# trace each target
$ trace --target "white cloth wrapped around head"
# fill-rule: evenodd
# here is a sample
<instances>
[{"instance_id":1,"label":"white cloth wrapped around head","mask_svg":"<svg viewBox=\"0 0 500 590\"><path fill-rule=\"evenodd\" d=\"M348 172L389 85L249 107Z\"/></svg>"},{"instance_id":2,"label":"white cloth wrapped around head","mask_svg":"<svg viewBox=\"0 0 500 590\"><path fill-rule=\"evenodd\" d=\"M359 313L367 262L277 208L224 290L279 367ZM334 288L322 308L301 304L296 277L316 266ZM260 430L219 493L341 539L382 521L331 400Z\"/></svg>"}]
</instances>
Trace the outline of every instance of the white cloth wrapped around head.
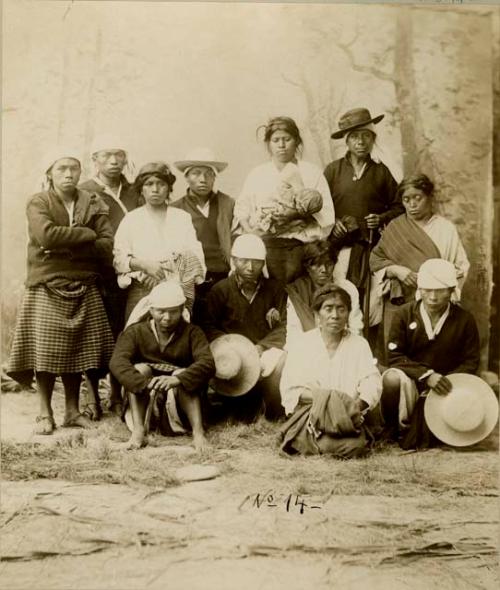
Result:
<instances>
[{"instance_id":1,"label":"white cloth wrapped around head","mask_svg":"<svg viewBox=\"0 0 500 590\"><path fill-rule=\"evenodd\" d=\"M149 307L160 308L172 308L184 305L186 298L180 284L173 280L168 281L163 281L153 288L147 297L148 301Z\"/></svg>"},{"instance_id":2,"label":"white cloth wrapped around head","mask_svg":"<svg viewBox=\"0 0 500 590\"><path fill-rule=\"evenodd\" d=\"M264 261L264 266L261 274L266 278L269 278L269 274L266 263L266 247L262 239L258 236L254 234L244 234L237 237L232 245L231 254L232 257L259 260ZM233 273L235 269L233 263L231 260L231 270Z\"/></svg>"},{"instance_id":3,"label":"white cloth wrapped around head","mask_svg":"<svg viewBox=\"0 0 500 590\"><path fill-rule=\"evenodd\" d=\"M231 255L240 258L253 259L266 261L266 248L264 242L259 236L252 234L243 234L236 238L232 246Z\"/></svg>"},{"instance_id":4,"label":"white cloth wrapped around head","mask_svg":"<svg viewBox=\"0 0 500 590\"><path fill-rule=\"evenodd\" d=\"M457 273L455 267L452 263L445 260L436 258L427 260L420 266L417 277L417 285L419 289L433 289L456 288L457 284Z\"/></svg>"}]
</instances>

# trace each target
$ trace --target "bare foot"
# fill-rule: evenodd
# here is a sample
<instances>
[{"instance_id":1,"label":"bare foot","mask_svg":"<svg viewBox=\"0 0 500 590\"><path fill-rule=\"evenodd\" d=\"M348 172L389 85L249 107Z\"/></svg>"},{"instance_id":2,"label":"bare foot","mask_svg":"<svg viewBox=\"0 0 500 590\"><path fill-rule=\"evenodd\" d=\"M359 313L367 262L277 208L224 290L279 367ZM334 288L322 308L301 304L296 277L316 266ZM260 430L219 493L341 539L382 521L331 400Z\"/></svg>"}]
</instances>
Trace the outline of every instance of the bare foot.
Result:
<instances>
[{"instance_id":1,"label":"bare foot","mask_svg":"<svg viewBox=\"0 0 500 590\"><path fill-rule=\"evenodd\" d=\"M99 403L90 402L86 405L83 411L83 415L92 421L99 421L102 415L102 410Z\"/></svg>"},{"instance_id":2,"label":"bare foot","mask_svg":"<svg viewBox=\"0 0 500 590\"><path fill-rule=\"evenodd\" d=\"M193 445L196 451L202 453L208 451L210 448L210 444L206 438L203 432L195 433L193 431Z\"/></svg>"},{"instance_id":3,"label":"bare foot","mask_svg":"<svg viewBox=\"0 0 500 590\"><path fill-rule=\"evenodd\" d=\"M131 436L126 446L126 450L137 450L146 446L147 444L147 438L145 434L145 430L142 428L133 431Z\"/></svg>"},{"instance_id":4,"label":"bare foot","mask_svg":"<svg viewBox=\"0 0 500 590\"><path fill-rule=\"evenodd\" d=\"M52 416L37 416L36 421L36 425L34 430L34 434L39 435L51 435L55 428L55 424L54 420Z\"/></svg>"},{"instance_id":5,"label":"bare foot","mask_svg":"<svg viewBox=\"0 0 500 590\"><path fill-rule=\"evenodd\" d=\"M88 429L94 428L93 424L85 415L81 414L75 414L71 416L66 415L63 423L63 427L78 427Z\"/></svg>"},{"instance_id":6,"label":"bare foot","mask_svg":"<svg viewBox=\"0 0 500 590\"><path fill-rule=\"evenodd\" d=\"M110 400L109 403L108 408L109 412L121 418L123 413L123 406L121 400Z\"/></svg>"}]
</instances>

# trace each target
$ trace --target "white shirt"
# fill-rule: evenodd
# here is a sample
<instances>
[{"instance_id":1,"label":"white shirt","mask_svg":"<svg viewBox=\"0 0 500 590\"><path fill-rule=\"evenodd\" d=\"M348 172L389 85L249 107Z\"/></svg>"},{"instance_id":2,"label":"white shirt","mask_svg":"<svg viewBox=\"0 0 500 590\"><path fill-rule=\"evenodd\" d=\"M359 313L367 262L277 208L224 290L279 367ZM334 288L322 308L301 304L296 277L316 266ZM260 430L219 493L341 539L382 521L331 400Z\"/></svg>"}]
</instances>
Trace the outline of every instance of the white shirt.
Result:
<instances>
[{"instance_id":1,"label":"white shirt","mask_svg":"<svg viewBox=\"0 0 500 590\"><path fill-rule=\"evenodd\" d=\"M363 337L350 334L343 337L333 357L330 357L318 327L317 329L306 332L300 340L294 342L289 351L283 370L280 385L282 404L287 414L292 413L297 405L301 393L305 390L312 391L317 388L328 389L335 389L343 392L354 399L359 398L366 402L371 410L379 402L382 390L382 382L368 343Z\"/></svg>"},{"instance_id":2,"label":"white shirt","mask_svg":"<svg viewBox=\"0 0 500 590\"><path fill-rule=\"evenodd\" d=\"M308 225L305 229L288 231L279 234L279 238L295 238L303 242L310 242L328 237L335 221L334 207L329 188L323 173L320 168L313 164L299 160L297 165L305 188L317 190L321 194L323 202L322 209L313 215L315 222ZM248 174L241 192L235 204L234 215L236 220L248 223L249 218L254 211L261 207L269 204L275 197L276 192L282 180L281 173L272 161L270 161L255 168Z\"/></svg>"},{"instance_id":3,"label":"white shirt","mask_svg":"<svg viewBox=\"0 0 500 590\"><path fill-rule=\"evenodd\" d=\"M154 217L146 207L142 206L126 214L119 226L115 236L114 245L114 266L118 276L118 284L125 289L131 282L133 278L137 278L140 273L130 270L130 257L142 258L159 262L166 261L172 258L173 254L189 251L196 255L206 272L205 261L202 246L198 240L189 214L182 210L172 207L168 207L164 216L159 218Z\"/></svg>"},{"instance_id":4,"label":"white shirt","mask_svg":"<svg viewBox=\"0 0 500 590\"><path fill-rule=\"evenodd\" d=\"M104 183L96 176L92 179L100 186L101 186L105 193L113 198L117 203L125 214L127 214L128 210L120 199L122 188L122 182L120 184L116 193L115 193Z\"/></svg>"}]
</instances>

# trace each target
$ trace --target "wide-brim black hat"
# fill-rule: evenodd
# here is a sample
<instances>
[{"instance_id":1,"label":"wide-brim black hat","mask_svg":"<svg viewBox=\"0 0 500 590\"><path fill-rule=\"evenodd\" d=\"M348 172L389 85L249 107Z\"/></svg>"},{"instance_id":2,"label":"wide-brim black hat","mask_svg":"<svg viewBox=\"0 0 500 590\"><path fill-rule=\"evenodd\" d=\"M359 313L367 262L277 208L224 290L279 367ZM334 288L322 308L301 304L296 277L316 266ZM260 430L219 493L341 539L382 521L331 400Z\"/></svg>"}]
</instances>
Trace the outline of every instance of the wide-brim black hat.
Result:
<instances>
[{"instance_id":1,"label":"wide-brim black hat","mask_svg":"<svg viewBox=\"0 0 500 590\"><path fill-rule=\"evenodd\" d=\"M338 123L339 129L332 134L331 133L331 138L335 139L339 139L343 137L351 131L357 128L362 127L371 123L376 124L384 118L384 113L375 117L372 117L368 109L364 108L357 108L348 111L341 116Z\"/></svg>"}]
</instances>

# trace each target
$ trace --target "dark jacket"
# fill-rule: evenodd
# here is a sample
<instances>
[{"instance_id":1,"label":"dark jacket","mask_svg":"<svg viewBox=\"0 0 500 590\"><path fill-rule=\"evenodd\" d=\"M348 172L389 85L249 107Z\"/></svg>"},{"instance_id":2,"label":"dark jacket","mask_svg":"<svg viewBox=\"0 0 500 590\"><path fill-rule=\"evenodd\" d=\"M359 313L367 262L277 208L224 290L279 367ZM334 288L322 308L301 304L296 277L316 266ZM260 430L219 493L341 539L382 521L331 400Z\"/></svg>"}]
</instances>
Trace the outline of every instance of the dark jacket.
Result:
<instances>
[{"instance_id":1,"label":"dark jacket","mask_svg":"<svg viewBox=\"0 0 500 590\"><path fill-rule=\"evenodd\" d=\"M233 221L233 213L235 202L233 198L219 191L210 198L216 198L218 202L217 232L221 249L226 263L229 265L230 261L232 241L231 232ZM189 195L187 194L171 204L173 206L183 210L190 214L190 209L188 201Z\"/></svg>"},{"instance_id":2,"label":"dark jacket","mask_svg":"<svg viewBox=\"0 0 500 590\"><path fill-rule=\"evenodd\" d=\"M478 330L473 316L458 305L450 304L450 312L439 333L433 341L428 339L419 309L421 302L414 301L401 306L395 313L389 332L388 345L388 359L390 368L399 368L411 378L415 380L420 389L424 388L425 384L417 380L430 369L444 375L452 373L468 373L473 374L478 370L480 349Z\"/></svg>"},{"instance_id":3,"label":"dark jacket","mask_svg":"<svg viewBox=\"0 0 500 590\"><path fill-rule=\"evenodd\" d=\"M127 328L118 338L110 363L110 368L113 374L126 390L133 393L141 392L146 386L149 380L132 366L137 363L169 363L185 369L177 376L185 390L191 392L199 391L207 386L208 382L215 374L215 366L212 354L205 336L200 328L181 320L175 331L174 336L162 352L150 324L150 317Z\"/></svg>"},{"instance_id":4,"label":"dark jacket","mask_svg":"<svg viewBox=\"0 0 500 590\"><path fill-rule=\"evenodd\" d=\"M336 218L340 219L347 215L354 216L362 228L365 224L364 217L371 213L379 214L381 218L381 226L385 225L391 220L404 212L404 208L397 194L397 184L388 168L382 163L377 163L369 157L366 168L361 178L353 181L354 171L350 159L346 156L327 165L324 174L328 183L334 204Z\"/></svg>"},{"instance_id":5,"label":"dark jacket","mask_svg":"<svg viewBox=\"0 0 500 590\"><path fill-rule=\"evenodd\" d=\"M69 215L61 199L53 190L38 193L31 197L27 205L28 235L29 233L26 287L48 282L52 278L58 277L79 280L92 280L98 277L102 266L112 264L113 233L108 217L108 209L98 195L78 189L74 209L73 225L69 226Z\"/></svg>"},{"instance_id":6,"label":"dark jacket","mask_svg":"<svg viewBox=\"0 0 500 590\"><path fill-rule=\"evenodd\" d=\"M125 214L122 209L113 197L104 191L103 187L92 179L90 179L78 185L80 189L95 193L101 197L108 207L109 211L109 219L114 235ZM143 204L142 197L136 193L136 192L124 176L122 174L121 179L122 188L120 194L120 200L128 211L132 210Z\"/></svg>"},{"instance_id":7,"label":"dark jacket","mask_svg":"<svg viewBox=\"0 0 500 590\"><path fill-rule=\"evenodd\" d=\"M247 337L255 344L261 345L264 349L284 347L286 336L286 294L280 283L272 279L262 279L259 290L251 303L244 297L239 288L234 273L226 279L219 281L210 291L207 300L207 308L203 327L209 341L227 333L236 333ZM276 309L279 313L279 320L270 325L266 316L271 309Z\"/></svg>"}]
</instances>

